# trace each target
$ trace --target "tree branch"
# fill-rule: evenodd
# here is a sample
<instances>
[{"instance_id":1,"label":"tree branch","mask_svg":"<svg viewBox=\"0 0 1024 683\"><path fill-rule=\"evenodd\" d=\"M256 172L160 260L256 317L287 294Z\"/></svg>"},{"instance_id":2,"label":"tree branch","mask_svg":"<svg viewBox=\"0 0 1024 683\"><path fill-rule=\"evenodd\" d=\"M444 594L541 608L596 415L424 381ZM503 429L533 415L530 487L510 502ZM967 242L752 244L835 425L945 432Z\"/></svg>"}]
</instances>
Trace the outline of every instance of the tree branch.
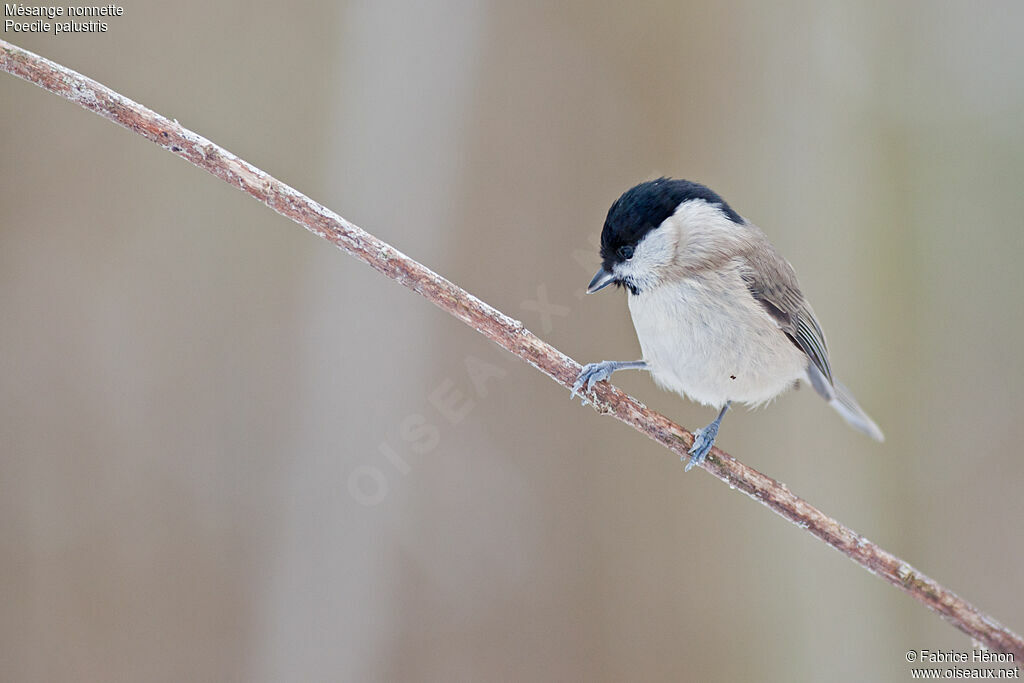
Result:
<instances>
[{"instance_id":1,"label":"tree branch","mask_svg":"<svg viewBox=\"0 0 1024 683\"><path fill-rule=\"evenodd\" d=\"M440 307L568 389L581 370L580 365L524 328L521 322L514 320L343 218L224 149L168 119L71 70L0 40L0 69L46 89L131 130L253 196L261 202ZM993 650L1013 653L1016 661L1024 660L1024 640L927 576L790 492L786 486L713 448L703 466L708 472L784 517L932 609L963 632ZM587 395L600 413L614 416L684 458L694 435L604 381Z\"/></svg>"}]
</instances>

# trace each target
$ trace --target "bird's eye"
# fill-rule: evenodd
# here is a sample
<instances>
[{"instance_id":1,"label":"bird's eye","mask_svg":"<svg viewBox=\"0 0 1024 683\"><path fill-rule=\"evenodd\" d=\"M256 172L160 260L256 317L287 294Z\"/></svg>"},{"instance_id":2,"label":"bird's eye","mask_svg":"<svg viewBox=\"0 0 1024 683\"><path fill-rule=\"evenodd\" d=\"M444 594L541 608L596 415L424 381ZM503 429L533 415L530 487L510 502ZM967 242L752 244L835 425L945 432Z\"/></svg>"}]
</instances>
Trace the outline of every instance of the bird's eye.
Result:
<instances>
[{"instance_id":1,"label":"bird's eye","mask_svg":"<svg viewBox=\"0 0 1024 683\"><path fill-rule=\"evenodd\" d=\"M624 260L628 260L632 258L634 254L634 247L629 245L618 247L617 254L620 258Z\"/></svg>"}]
</instances>

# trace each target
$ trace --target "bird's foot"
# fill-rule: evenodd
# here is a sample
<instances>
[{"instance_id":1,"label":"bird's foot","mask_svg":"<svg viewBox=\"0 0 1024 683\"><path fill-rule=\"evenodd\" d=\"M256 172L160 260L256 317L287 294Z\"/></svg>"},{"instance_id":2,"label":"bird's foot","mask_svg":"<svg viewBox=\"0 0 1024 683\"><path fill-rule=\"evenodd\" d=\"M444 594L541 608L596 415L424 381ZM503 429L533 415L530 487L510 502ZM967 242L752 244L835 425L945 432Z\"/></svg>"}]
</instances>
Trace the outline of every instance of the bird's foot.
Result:
<instances>
[{"instance_id":1,"label":"bird's foot","mask_svg":"<svg viewBox=\"0 0 1024 683\"><path fill-rule=\"evenodd\" d=\"M686 466L684 471L688 471L696 465L702 465L708 453L713 445L719 429L719 424L717 420L705 427L697 430L694 434L694 443L688 451L690 458Z\"/></svg>"},{"instance_id":2,"label":"bird's foot","mask_svg":"<svg viewBox=\"0 0 1024 683\"><path fill-rule=\"evenodd\" d=\"M585 385L587 392L591 390L595 382L607 380L618 367L618 363L614 361L602 361L597 363L589 363L583 367L581 371L573 385L570 399L575 398ZM588 401L581 395L582 405L587 405Z\"/></svg>"},{"instance_id":3,"label":"bird's foot","mask_svg":"<svg viewBox=\"0 0 1024 683\"><path fill-rule=\"evenodd\" d=\"M694 434L694 442L688 451L690 459L684 470L688 471L696 465L702 465L708 453L712 447L719 430L722 420L725 414L730 408L731 402L726 402L720 411L716 419L706 426L697 430Z\"/></svg>"}]
</instances>

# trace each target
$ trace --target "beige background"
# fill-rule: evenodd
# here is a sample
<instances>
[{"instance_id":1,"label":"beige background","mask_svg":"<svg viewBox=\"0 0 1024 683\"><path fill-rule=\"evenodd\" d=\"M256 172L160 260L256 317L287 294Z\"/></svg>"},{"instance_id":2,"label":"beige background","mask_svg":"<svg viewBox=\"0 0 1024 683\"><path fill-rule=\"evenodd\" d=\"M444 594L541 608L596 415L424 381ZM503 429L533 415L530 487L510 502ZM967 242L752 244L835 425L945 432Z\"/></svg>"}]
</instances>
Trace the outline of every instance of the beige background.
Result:
<instances>
[{"instance_id":1,"label":"beige background","mask_svg":"<svg viewBox=\"0 0 1024 683\"><path fill-rule=\"evenodd\" d=\"M570 402L565 391L428 304L216 180L108 122L4 75L0 90L0 675L4 681L907 680L906 649L970 649L970 641L916 603L799 530L623 426ZM888 434L881 447L854 433L807 389L783 397L767 410L729 414L719 444L1019 630L1024 629L1021 438L1024 121L1024 6L1020 2L430 3L183 2L130 4L104 35L3 37L70 66L177 120L323 202L507 312L582 362L639 355L622 292L579 297L597 262L594 245L609 203L633 183L662 174L704 181L764 229L796 267L829 337L834 367ZM690 428L707 423L713 412L661 392L641 373L624 373L616 383ZM499 375L475 387L466 360L478 372ZM542 297L557 307L546 321L536 309Z\"/></svg>"}]
</instances>

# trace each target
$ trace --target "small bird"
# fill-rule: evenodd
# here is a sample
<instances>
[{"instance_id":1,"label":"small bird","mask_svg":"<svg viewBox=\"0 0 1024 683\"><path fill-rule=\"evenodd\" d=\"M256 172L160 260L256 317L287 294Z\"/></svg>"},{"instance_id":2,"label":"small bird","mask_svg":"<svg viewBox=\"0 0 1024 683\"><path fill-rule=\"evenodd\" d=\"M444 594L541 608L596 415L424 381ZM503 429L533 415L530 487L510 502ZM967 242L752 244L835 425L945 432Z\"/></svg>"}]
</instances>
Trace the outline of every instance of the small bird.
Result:
<instances>
[{"instance_id":1,"label":"small bird","mask_svg":"<svg viewBox=\"0 0 1024 683\"><path fill-rule=\"evenodd\" d=\"M573 386L571 397L622 369L647 369L658 386L720 410L714 421L696 432L686 470L703 461L713 445L723 417L733 402L755 406L767 403L804 379L854 428L879 441L885 440L880 429L858 404L849 390L833 377L824 335L799 286L795 272L758 227L741 217L719 195L703 185L685 180L661 178L634 186L612 204L603 227L600 252L603 264L586 289L591 294L613 284L628 290L628 305L643 355L643 360L595 362L585 365Z\"/></svg>"}]
</instances>

